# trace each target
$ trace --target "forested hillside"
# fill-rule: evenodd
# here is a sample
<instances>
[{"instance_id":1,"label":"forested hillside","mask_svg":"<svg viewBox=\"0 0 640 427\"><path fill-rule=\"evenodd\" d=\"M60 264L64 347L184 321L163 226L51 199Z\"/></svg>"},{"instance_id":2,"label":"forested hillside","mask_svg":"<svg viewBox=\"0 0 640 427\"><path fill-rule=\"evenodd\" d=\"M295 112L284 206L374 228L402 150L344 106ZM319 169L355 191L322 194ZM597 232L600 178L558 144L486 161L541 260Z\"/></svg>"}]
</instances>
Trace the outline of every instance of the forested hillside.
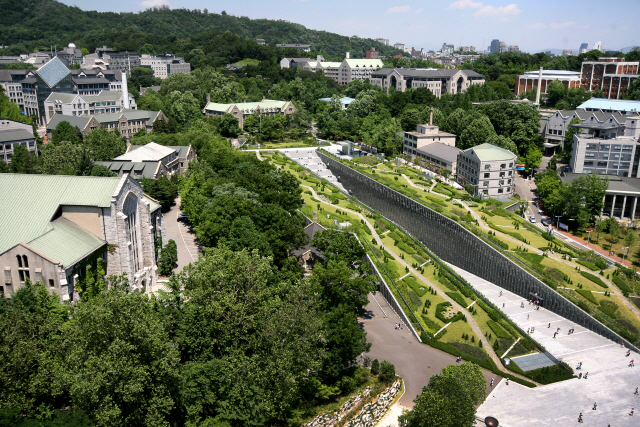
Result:
<instances>
[{"instance_id":1,"label":"forested hillside","mask_svg":"<svg viewBox=\"0 0 640 427\"><path fill-rule=\"evenodd\" d=\"M364 52L373 46L384 55L399 54L399 50L368 39L355 39L324 31L311 30L299 24L262 19L253 20L246 17L237 17L226 14L223 10L220 15L203 10L171 9L166 7L149 9L139 13L121 13L86 11L51 0L0 0L0 45L8 45L9 49L4 50L4 55L32 52L40 48L48 48L52 45L63 46L73 43L92 52L97 47L106 44L117 49L137 49L145 43L129 44L133 34L138 38L155 45L174 49L188 38L212 31L222 33L227 31L247 39L263 38L268 43L300 43L311 44L314 51L323 52L334 57L344 56L345 51L350 51L353 57L364 57Z\"/></svg>"}]
</instances>

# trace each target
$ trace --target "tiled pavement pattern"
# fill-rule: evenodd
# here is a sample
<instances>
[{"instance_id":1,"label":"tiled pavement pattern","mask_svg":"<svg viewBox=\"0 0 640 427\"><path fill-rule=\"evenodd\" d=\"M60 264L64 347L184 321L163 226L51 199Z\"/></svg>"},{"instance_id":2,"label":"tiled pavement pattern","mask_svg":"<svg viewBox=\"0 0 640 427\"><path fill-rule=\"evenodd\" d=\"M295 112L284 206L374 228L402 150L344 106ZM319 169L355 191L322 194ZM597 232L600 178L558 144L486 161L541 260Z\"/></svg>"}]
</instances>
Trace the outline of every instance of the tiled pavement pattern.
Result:
<instances>
[{"instance_id":1,"label":"tiled pavement pattern","mask_svg":"<svg viewBox=\"0 0 640 427\"><path fill-rule=\"evenodd\" d=\"M583 426L640 426L640 415L630 416L631 407L640 410L640 395L634 395L635 388L640 386L640 369L627 366L632 358L640 362L640 356L636 352L626 358L626 351L621 346L544 309L536 310L521 297L456 267L451 266L476 289L483 294L524 330L535 326L535 331L531 336L543 346L555 357L569 364L576 373L588 373L588 379L574 379L531 389L512 382L508 386L504 380L498 384L478 411L479 416L495 416L503 427L533 426L563 426L577 423L578 415L583 414ZM583 362L581 370L574 370L579 362ZM553 339L553 332L560 328L559 334ZM573 334L567 335L570 328L576 329ZM597 410L591 409L597 402Z\"/></svg>"}]
</instances>

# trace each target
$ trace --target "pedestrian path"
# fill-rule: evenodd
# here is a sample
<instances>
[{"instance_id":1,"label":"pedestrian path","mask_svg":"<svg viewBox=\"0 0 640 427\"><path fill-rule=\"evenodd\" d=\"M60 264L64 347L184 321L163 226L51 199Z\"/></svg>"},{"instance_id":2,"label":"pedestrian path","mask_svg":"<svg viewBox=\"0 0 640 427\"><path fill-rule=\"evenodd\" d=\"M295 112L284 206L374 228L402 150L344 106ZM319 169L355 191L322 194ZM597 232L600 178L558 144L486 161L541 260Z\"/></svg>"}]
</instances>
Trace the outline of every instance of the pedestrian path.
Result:
<instances>
[{"instance_id":1,"label":"pedestrian path","mask_svg":"<svg viewBox=\"0 0 640 427\"><path fill-rule=\"evenodd\" d=\"M640 397L633 394L635 387L640 386L640 372L628 366L631 359L640 357L636 352L627 358L625 348L558 315L543 308L536 310L526 299L452 265L453 269L501 310L523 330L536 328L530 336L539 343L554 357L569 364L576 373L588 373L587 380L583 377L531 389L512 382L507 385L503 381L493 390L478 411L479 416L495 416L502 426L558 426L576 422L579 413L583 412L585 425L608 425L625 426L640 425L627 415L632 407L640 408ZM594 402L599 403L596 411L590 410ZM583 367L579 370L575 369L581 361ZM568 334L569 329L575 329L574 334ZM558 333L554 339L554 331Z\"/></svg>"},{"instance_id":2,"label":"pedestrian path","mask_svg":"<svg viewBox=\"0 0 640 427\"><path fill-rule=\"evenodd\" d=\"M338 179L322 161L320 157L319 157L315 148L309 149L299 148L301 149L288 149L282 150L283 153L296 162L310 170L318 177L326 180L336 186L342 191L346 192L346 190L338 180ZM328 149L332 147L324 147Z\"/></svg>"}]
</instances>

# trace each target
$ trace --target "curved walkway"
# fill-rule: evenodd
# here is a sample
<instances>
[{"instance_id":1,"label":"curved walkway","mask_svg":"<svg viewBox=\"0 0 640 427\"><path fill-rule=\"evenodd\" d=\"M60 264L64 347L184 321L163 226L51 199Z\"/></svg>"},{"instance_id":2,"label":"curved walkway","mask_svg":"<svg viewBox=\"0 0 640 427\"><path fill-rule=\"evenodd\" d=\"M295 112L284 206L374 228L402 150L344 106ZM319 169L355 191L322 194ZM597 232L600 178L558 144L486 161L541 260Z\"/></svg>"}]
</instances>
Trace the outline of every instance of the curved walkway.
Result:
<instances>
[{"instance_id":1,"label":"curved walkway","mask_svg":"<svg viewBox=\"0 0 640 427\"><path fill-rule=\"evenodd\" d=\"M468 206L466 202L454 198L453 201L459 203L464 206L467 211L477 220L480 228L485 231L498 231L500 237L511 242L516 244L521 247L527 248L531 253L541 254L544 252L508 235L504 234L499 230L495 230L487 226L478 214ZM627 306L636 317L640 320L640 309L627 299L619 289L610 281L606 277L598 276L602 281L608 285L610 290ZM563 259L558 253L547 255L551 258L572 267L584 268L583 266ZM403 174L402 176L413 186L417 188L425 188L412 182L410 178ZM575 240L579 240L586 245L586 243L566 233L561 233Z\"/></svg>"},{"instance_id":2,"label":"curved walkway","mask_svg":"<svg viewBox=\"0 0 640 427\"><path fill-rule=\"evenodd\" d=\"M487 352L496 365L500 368L502 365L501 361L484 335L473 317L467 310L451 298L437 286L430 281L418 271L399 257L395 259L403 266L409 269L409 273L418 278L426 284L430 286L443 298L450 303L457 310L463 313L468 323L476 335L478 339L482 341L484 350ZM323 201L326 204L344 211L348 211L366 222L372 232L373 236L383 249L387 249L382 240L367 217L355 211ZM300 184L301 186L311 191L313 196L319 200L323 200L312 187ZM509 372L513 376L532 382L532 380L518 374Z\"/></svg>"}]
</instances>

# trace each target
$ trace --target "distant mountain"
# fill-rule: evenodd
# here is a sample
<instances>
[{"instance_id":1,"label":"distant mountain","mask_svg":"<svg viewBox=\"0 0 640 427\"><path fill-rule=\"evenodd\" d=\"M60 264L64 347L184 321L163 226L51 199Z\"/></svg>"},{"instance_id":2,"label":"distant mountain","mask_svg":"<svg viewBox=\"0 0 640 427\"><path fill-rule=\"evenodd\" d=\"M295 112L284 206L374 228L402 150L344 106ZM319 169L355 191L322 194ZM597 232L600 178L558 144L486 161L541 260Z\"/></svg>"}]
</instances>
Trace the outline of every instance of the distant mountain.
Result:
<instances>
[{"instance_id":1,"label":"distant mountain","mask_svg":"<svg viewBox=\"0 0 640 427\"><path fill-rule=\"evenodd\" d=\"M254 20L244 17L210 13L206 10L170 9L166 7L154 8L138 13L123 13L84 11L77 7L68 6L53 0L0 0L0 45L8 45L10 49L4 52L25 53L55 45L59 47L72 43L92 51L108 42L107 33L144 33L162 38L164 43L188 44L189 38L213 31L223 33L227 31L244 38L251 39L262 38L268 43L299 43L312 45L313 50L326 52L329 56L343 57L347 51L354 57L364 57L364 52L374 46L382 55L395 55L403 52L370 39L355 39L329 32L311 30L299 24L282 21L259 19ZM115 48L138 49L142 44L135 46L135 40L121 41L127 37L119 37L122 45Z\"/></svg>"}]
</instances>

